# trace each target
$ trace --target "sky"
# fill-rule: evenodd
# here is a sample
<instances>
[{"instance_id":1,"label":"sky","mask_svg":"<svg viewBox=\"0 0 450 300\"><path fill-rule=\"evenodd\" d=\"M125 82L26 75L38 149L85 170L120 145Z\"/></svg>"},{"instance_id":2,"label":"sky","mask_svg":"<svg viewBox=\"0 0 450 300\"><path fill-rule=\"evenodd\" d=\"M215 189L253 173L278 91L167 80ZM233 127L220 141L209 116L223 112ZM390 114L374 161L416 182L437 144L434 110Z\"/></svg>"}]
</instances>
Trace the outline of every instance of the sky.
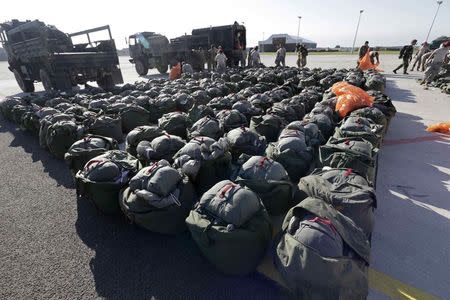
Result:
<instances>
[{"instance_id":1,"label":"sky","mask_svg":"<svg viewBox=\"0 0 450 300\"><path fill-rule=\"evenodd\" d=\"M118 49L126 47L125 38L131 34L142 31L152 31L160 33L170 38L190 33L192 29L213 26L231 24L236 21L245 25L247 29L247 46L255 45L257 41L277 33L297 34L298 26L298 16L301 16L300 35L318 43L318 47L352 46L360 9L364 10L361 19L356 45L362 44L365 40L369 40L372 46L398 46L408 43L414 38L424 42L437 7L436 1L430 0L348 0L344 1L320 0L239 0L216 1L174 0L145 1L133 0L122 1L88 0L55 1L49 0L3 0L0 16L1 22L15 18L20 20L31 19L38 19L68 33L109 24ZM444 0L430 35L430 40L442 35L450 36L450 0Z\"/></svg>"}]
</instances>

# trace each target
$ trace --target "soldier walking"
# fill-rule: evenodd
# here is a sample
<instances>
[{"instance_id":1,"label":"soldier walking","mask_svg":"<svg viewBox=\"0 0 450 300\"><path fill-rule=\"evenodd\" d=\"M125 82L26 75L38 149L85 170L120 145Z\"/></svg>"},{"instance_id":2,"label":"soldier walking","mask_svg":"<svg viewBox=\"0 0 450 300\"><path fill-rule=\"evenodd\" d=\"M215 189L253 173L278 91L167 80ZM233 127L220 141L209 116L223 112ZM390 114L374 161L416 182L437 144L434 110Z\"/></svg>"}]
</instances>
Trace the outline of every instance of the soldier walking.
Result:
<instances>
[{"instance_id":1,"label":"soldier walking","mask_svg":"<svg viewBox=\"0 0 450 300\"><path fill-rule=\"evenodd\" d=\"M423 55L430 51L429 45L427 42L423 42L419 50L417 52L415 56L415 59L411 69L409 70L412 71L413 71L417 63L417 70L418 72L421 65L421 62Z\"/></svg>"},{"instance_id":2,"label":"soldier walking","mask_svg":"<svg viewBox=\"0 0 450 300\"><path fill-rule=\"evenodd\" d=\"M285 68L285 62L286 50L282 44L279 44L278 47L278 51L277 49L276 54L275 64L278 68L280 66L280 62Z\"/></svg>"},{"instance_id":3,"label":"soldier walking","mask_svg":"<svg viewBox=\"0 0 450 300\"><path fill-rule=\"evenodd\" d=\"M403 74L407 75L408 73L407 72L409 64L412 59L412 58L414 47L417 43L417 39L413 39L415 40L412 40L410 45L404 45L400 52L399 58L403 60L402 64L401 64L395 69L392 72L396 74L397 70L398 70L403 67Z\"/></svg>"}]
</instances>

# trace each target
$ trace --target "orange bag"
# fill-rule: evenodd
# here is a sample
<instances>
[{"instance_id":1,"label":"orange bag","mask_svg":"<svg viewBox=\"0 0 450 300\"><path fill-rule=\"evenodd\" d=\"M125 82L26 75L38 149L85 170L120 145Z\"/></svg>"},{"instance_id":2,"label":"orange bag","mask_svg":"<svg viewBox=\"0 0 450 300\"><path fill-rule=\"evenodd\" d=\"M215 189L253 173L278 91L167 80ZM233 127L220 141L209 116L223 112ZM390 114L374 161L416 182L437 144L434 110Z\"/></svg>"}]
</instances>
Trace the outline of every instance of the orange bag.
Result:
<instances>
[{"instance_id":1,"label":"orange bag","mask_svg":"<svg viewBox=\"0 0 450 300\"><path fill-rule=\"evenodd\" d=\"M179 63L177 64L171 68L169 75L169 80L175 80L181 78L181 72L182 72L181 68L181 64Z\"/></svg>"},{"instance_id":2,"label":"orange bag","mask_svg":"<svg viewBox=\"0 0 450 300\"><path fill-rule=\"evenodd\" d=\"M431 132L447 133L447 135L450 131L450 122L446 122L448 123L440 123L431 125L427 127L426 131Z\"/></svg>"},{"instance_id":3,"label":"orange bag","mask_svg":"<svg viewBox=\"0 0 450 300\"><path fill-rule=\"evenodd\" d=\"M360 88L352 85L346 82L338 82L333 85L331 89L333 93L337 95L337 101L335 109L338 113L341 118L343 118L347 115L354 110L358 109L363 107L372 106L373 104L374 97L370 96L367 92Z\"/></svg>"},{"instance_id":4,"label":"orange bag","mask_svg":"<svg viewBox=\"0 0 450 300\"><path fill-rule=\"evenodd\" d=\"M378 63L373 65L370 59L370 48L361 59L359 59L359 63L358 68L362 70L374 69L378 71L383 71L380 69L378 69Z\"/></svg>"}]
</instances>

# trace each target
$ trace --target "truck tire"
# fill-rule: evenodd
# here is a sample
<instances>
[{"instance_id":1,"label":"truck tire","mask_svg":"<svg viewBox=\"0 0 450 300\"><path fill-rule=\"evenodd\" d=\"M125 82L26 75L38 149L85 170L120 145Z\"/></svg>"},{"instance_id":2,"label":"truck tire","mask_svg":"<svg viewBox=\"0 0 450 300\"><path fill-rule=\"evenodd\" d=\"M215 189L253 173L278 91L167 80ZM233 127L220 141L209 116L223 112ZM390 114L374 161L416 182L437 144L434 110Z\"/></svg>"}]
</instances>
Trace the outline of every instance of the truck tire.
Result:
<instances>
[{"instance_id":1,"label":"truck tire","mask_svg":"<svg viewBox=\"0 0 450 300\"><path fill-rule=\"evenodd\" d=\"M27 93L36 91L34 86L33 81L29 80L25 80L20 72L15 69L14 68L13 73L18 84L22 91Z\"/></svg>"},{"instance_id":2,"label":"truck tire","mask_svg":"<svg viewBox=\"0 0 450 300\"><path fill-rule=\"evenodd\" d=\"M108 91L112 90L114 87L115 86L114 81L112 77L112 75L106 75L101 78L97 80L97 82L98 86L102 88L103 90Z\"/></svg>"},{"instance_id":3,"label":"truck tire","mask_svg":"<svg viewBox=\"0 0 450 300\"><path fill-rule=\"evenodd\" d=\"M50 92L55 90L54 82L52 80L50 76L46 70L44 69L40 69L39 73L40 75L40 79L42 83L45 90L45 91Z\"/></svg>"},{"instance_id":4,"label":"truck tire","mask_svg":"<svg viewBox=\"0 0 450 300\"><path fill-rule=\"evenodd\" d=\"M157 63L157 67L156 65L158 71L162 74L163 74L167 73L168 69L168 65L166 64L159 63L158 65Z\"/></svg>"},{"instance_id":5,"label":"truck tire","mask_svg":"<svg viewBox=\"0 0 450 300\"><path fill-rule=\"evenodd\" d=\"M135 65L136 72L141 76L144 76L148 74L148 65L144 62L141 60L136 60Z\"/></svg>"}]
</instances>

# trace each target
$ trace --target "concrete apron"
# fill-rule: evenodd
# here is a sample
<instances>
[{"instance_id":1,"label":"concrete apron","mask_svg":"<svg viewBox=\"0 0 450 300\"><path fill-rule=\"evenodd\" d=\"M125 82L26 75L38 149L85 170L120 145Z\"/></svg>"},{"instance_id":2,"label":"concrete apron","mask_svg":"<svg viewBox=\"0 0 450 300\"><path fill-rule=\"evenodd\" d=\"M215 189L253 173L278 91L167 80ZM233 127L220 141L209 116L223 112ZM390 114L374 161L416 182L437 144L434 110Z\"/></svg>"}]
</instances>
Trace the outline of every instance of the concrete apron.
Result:
<instances>
[{"instance_id":1,"label":"concrete apron","mask_svg":"<svg viewBox=\"0 0 450 300\"><path fill-rule=\"evenodd\" d=\"M372 240L372 253L371 265L368 272L369 284L369 299L435 299L444 298L450 295L450 280L448 274L450 258L450 206L449 198L450 184L450 160L448 156L450 148L450 135L425 132L426 126L439 122L450 121L450 96L441 93L436 89L426 91L416 82L417 76L387 75L386 93L391 97L398 112L391 122L379 154L377 188L378 208L376 212L376 222ZM258 267L257 271L285 288L286 285L273 263L272 255L275 245L272 245L264 259ZM284 216L272 217L274 228L274 237L280 230Z\"/></svg>"}]
</instances>

